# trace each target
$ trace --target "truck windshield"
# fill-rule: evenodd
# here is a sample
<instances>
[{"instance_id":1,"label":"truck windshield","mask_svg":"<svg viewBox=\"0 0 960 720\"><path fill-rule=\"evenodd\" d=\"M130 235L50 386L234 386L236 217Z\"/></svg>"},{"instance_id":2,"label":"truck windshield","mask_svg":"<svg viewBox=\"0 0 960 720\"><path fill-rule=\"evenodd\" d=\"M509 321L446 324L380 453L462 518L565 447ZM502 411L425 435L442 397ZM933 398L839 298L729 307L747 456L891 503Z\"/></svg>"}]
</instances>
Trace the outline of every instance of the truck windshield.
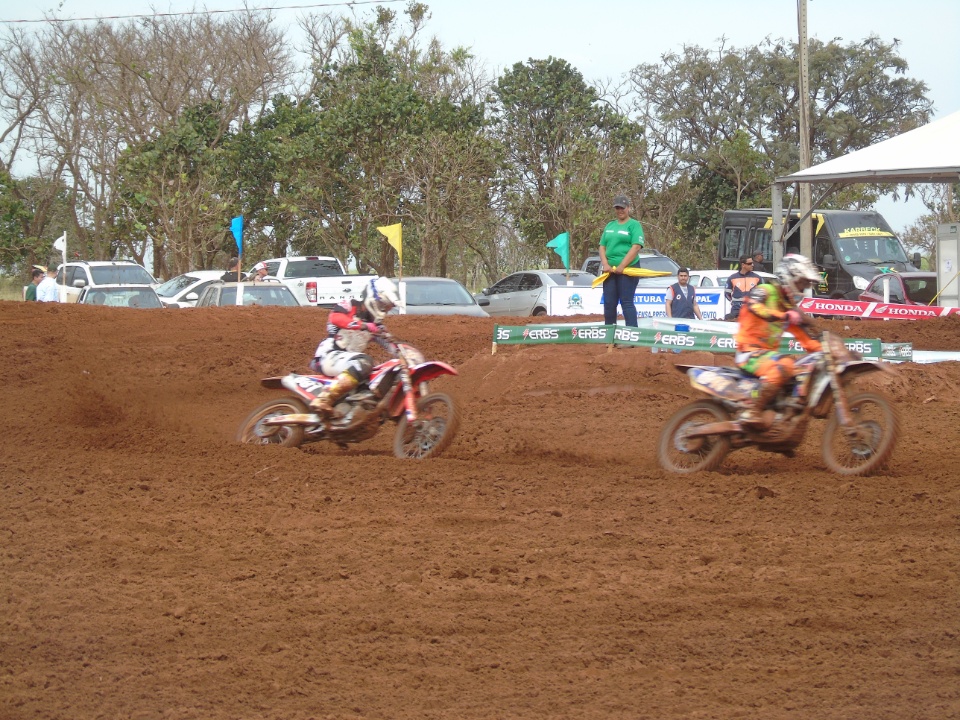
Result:
<instances>
[{"instance_id":1,"label":"truck windshield","mask_svg":"<svg viewBox=\"0 0 960 720\"><path fill-rule=\"evenodd\" d=\"M890 234L879 230L874 234L859 235L854 233L868 229L862 228L848 230L840 233L838 243L840 252L844 261L848 262L878 265L898 262L903 263L908 262L905 252L897 239Z\"/></svg>"}]
</instances>

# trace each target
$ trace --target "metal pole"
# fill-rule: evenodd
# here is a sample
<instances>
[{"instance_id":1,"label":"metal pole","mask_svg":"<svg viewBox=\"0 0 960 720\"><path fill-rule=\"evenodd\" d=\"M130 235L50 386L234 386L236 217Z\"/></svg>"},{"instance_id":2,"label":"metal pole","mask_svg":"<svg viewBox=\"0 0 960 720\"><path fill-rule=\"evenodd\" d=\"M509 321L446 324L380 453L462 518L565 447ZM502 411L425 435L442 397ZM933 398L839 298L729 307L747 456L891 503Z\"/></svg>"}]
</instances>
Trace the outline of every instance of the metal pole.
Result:
<instances>
[{"instance_id":1,"label":"metal pole","mask_svg":"<svg viewBox=\"0 0 960 720\"><path fill-rule=\"evenodd\" d=\"M798 97L800 113L799 122L800 171L811 166L810 135L810 105L807 32L807 0L798 0L799 52L799 90ZM809 219L801 221L800 253L812 259L812 234L811 223ZM812 209L810 184L802 182L799 185L799 206L801 217L808 217Z\"/></svg>"}]
</instances>

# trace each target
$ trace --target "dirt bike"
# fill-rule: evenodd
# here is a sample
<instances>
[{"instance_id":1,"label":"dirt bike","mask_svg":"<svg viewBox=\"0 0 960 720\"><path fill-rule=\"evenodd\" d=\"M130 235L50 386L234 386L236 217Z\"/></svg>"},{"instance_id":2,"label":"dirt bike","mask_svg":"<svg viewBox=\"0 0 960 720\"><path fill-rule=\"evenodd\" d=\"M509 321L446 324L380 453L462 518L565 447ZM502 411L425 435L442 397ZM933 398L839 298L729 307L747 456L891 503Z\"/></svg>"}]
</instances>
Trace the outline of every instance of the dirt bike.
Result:
<instances>
[{"instance_id":1,"label":"dirt bike","mask_svg":"<svg viewBox=\"0 0 960 720\"><path fill-rule=\"evenodd\" d=\"M712 397L691 403L678 411L669 419L661 433L658 446L658 460L665 470L680 473L715 470L732 449L751 447L792 457L795 449L802 441L811 418L828 419L821 448L823 460L831 471L844 475L863 475L883 468L892 454L899 432L899 420L889 400L878 392L849 393L851 380L862 374L890 370L879 362L863 359L849 351L838 336L823 332L822 351L807 355L797 361L798 377L786 385L765 412L766 429L753 427L738 420L748 406L761 380L734 367L675 366L688 375L692 386Z\"/></svg>"},{"instance_id":2,"label":"dirt bike","mask_svg":"<svg viewBox=\"0 0 960 720\"><path fill-rule=\"evenodd\" d=\"M453 367L438 361L425 361L424 356L411 345L397 342L398 356L374 367L368 380L338 402L330 418L325 418L309 409L309 405L334 379L326 376L292 374L262 379L260 384L270 389L286 389L294 395L267 402L256 409L244 420L237 434L237 442L297 447L306 442L329 440L342 447L372 438L388 419L397 423L393 446L395 457L421 459L438 455L451 444L459 425L459 414L453 400L446 394L429 392L429 382L442 375L458 375Z\"/></svg>"}]
</instances>

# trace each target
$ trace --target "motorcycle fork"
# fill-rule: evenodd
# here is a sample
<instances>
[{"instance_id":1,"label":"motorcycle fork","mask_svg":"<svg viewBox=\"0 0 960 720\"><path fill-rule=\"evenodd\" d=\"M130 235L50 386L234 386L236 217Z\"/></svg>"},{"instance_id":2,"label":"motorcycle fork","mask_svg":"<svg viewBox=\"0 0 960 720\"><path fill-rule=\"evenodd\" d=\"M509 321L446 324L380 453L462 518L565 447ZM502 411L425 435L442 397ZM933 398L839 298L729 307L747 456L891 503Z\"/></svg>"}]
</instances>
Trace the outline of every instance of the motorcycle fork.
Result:
<instances>
[{"instance_id":1,"label":"motorcycle fork","mask_svg":"<svg viewBox=\"0 0 960 720\"><path fill-rule=\"evenodd\" d=\"M832 355L828 354L828 369L830 380L830 384L834 400L834 410L836 414L839 425L843 428L849 428L852 423L845 390L837 373Z\"/></svg>"},{"instance_id":2,"label":"motorcycle fork","mask_svg":"<svg viewBox=\"0 0 960 720\"><path fill-rule=\"evenodd\" d=\"M416 397L413 388L408 367L404 361L401 368L401 380L404 393L404 404L407 420L411 423L417 419L416 406Z\"/></svg>"}]
</instances>

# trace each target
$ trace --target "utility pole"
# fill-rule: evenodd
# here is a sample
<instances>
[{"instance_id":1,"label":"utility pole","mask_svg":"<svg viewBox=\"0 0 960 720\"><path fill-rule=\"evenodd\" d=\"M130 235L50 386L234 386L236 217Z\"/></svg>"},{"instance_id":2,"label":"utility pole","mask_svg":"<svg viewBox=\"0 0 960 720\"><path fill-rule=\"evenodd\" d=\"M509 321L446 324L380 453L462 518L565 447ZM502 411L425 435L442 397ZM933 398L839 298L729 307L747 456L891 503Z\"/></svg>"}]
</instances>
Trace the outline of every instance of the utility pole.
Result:
<instances>
[{"instance_id":1,"label":"utility pole","mask_svg":"<svg viewBox=\"0 0 960 720\"><path fill-rule=\"evenodd\" d=\"M807 0L798 0L799 52L799 131L800 171L811 166L810 135L810 100L808 66ZM812 224L809 218L803 221L800 230L800 251L805 256L812 259ZM809 183L799 183L799 209L802 217L808 215L812 209L811 188Z\"/></svg>"}]
</instances>

